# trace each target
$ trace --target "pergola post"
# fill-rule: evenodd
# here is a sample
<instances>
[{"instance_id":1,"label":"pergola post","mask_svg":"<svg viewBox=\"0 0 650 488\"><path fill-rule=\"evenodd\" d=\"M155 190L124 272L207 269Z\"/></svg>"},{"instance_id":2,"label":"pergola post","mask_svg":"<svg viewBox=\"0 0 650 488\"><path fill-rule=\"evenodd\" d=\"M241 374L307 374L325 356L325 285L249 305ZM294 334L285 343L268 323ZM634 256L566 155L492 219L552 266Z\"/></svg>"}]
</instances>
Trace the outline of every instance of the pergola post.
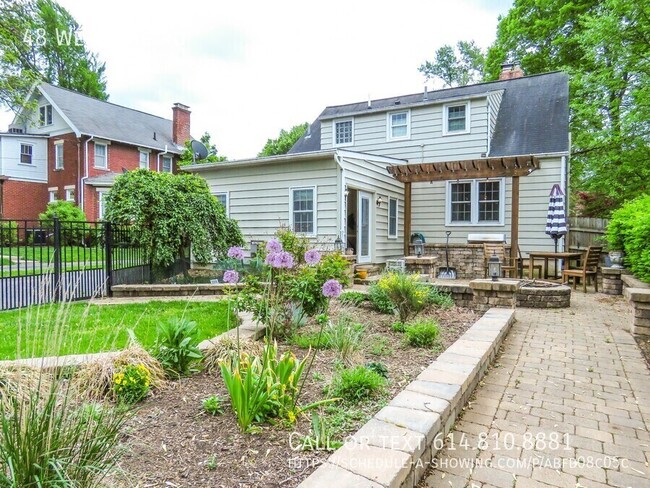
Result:
<instances>
[{"instance_id":1,"label":"pergola post","mask_svg":"<svg viewBox=\"0 0 650 488\"><path fill-rule=\"evenodd\" d=\"M511 213L511 248L510 252L511 264L515 264L518 257L518 250L519 242L518 244L519 221L519 176L512 176L512 190Z\"/></svg>"},{"instance_id":2,"label":"pergola post","mask_svg":"<svg viewBox=\"0 0 650 488\"><path fill-rule=\"evenodd\" d=\"M409 257L409 250L411 230L411 182L405 182L404 185L404 255Z\"/></svg>"}]
</instances>

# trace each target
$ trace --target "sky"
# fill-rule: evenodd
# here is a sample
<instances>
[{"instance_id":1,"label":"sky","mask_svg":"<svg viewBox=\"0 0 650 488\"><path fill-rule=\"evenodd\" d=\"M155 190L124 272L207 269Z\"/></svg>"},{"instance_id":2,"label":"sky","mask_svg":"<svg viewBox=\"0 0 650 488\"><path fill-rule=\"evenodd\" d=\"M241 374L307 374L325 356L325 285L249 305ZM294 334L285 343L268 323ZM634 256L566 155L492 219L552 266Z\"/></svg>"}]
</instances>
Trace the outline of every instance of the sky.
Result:
<instances>
[{"instance_id":1,"label":"sky","mask_svg":"<svg viewBox=\"0 0 650 488\"><path fill-rule=\"evenodd\" d=\"M406 0L398 3L342 0L330 0L322 2L252 0L226 1L114 0L100 3L95 0L58 0L82 26L81 37L106 65L107 89L111 102L171 119L171 104L178 102L191 106L191 134L198 139L207 130L220 153L231 159L254 157L269 139L297 124L313 121L326 106L419 92L425 88L425 78L417 69L425 60L432 60L436 49L445 44L454 44L459 40L473 40L484 49L494 41L499 14L506 15L512 0ZM12 118L10 113L1 113L0 128L5 131ZM429 80L429 90L439 87Z\"/></svg>"}]
</instances>

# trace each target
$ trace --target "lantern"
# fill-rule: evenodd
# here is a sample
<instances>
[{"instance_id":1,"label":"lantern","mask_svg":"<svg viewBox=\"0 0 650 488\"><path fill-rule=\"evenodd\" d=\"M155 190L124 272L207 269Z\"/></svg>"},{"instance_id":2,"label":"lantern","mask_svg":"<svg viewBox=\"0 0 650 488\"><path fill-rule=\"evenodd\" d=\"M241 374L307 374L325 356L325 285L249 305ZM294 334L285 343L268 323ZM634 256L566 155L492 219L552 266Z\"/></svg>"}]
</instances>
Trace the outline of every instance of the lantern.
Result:
<instances>
[{"instance_id":1,"label":"lantern","mask_svg":"<svg viewBox=\"0 0 650 488\"><path fill-rule=\"evenodd\" d=\"M339 236L338 235L334 242L334 247L335 251L342 252L343 250L343 242Z\"/></svg>"},{"instance_id":2,"label":"lantern","mask_svg":"<svg viewBox=\"0 0 650 488\"><path fill-rule=\"evenodd\" d=\"M421 257L423 255L424 251L424 245L422 240L418 238L414 240L414 243L415 253L417 257Z\"/></svg>"},{"instance_id":3,"label":"lantern","mask_svg":"<svg viewBox=\"0 0 650 488\"><path fill-rule=\"evenodd\" d=\"M491 277L492 281L497 281L499 276L501 275L501 261L494 251L493 256L491 256L488 261L488 272Z\"/></svg>"}]
</instances>

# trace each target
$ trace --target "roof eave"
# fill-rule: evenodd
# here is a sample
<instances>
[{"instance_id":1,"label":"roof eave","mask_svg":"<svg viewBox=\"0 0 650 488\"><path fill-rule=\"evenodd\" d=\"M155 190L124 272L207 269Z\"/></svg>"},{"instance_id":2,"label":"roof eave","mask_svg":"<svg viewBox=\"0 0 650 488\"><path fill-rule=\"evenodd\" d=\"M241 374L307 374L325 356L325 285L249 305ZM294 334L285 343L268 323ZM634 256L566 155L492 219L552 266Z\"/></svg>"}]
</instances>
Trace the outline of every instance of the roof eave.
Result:
<instances>
[{"instance_id":1,"label":"roof eave","mask_svg":"<svg viewBox=\"0 0 650 488\"><path fill-rule=\"evenodd\" d=\"M320 159L327 157L332 157L337 153L336 149L323 150L311 152L286 154L259 158L250 158L237 160L212 163L202 163L189 165L181 167L184 171L197 172L202 172L214 169L223 169L244 166L255 166L293 161L304 161Z\"/></svg>"},{"instance_id":2,"label":"roof eave","mask_svg":"<svg viewBox=\"0 0 650 488\"><path fill-rule=\"evenodd\" d=\"M38 85L38 89L40 92L57 111L64 121L73 131L77 137L81 137L81 132L72 122L47 93L44 89L42 85Z\"/></svg>"}]
</instances>

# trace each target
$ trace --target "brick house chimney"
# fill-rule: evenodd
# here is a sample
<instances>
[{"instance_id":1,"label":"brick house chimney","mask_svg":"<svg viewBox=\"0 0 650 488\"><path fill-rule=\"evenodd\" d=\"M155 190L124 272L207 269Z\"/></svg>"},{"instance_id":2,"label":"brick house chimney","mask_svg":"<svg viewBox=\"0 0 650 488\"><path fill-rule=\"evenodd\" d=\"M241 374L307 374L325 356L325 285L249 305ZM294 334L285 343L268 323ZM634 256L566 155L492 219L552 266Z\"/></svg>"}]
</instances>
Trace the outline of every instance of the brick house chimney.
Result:
<instances>
[{"instance_id":1,"label":"brick house chimney","mask_svg":"<svg viewBox=\"0 0 650 488\"><path fill-rule=\"evenodd\" d=\"M175 103L172 108L173 115L172 124L172 139L175 144L182 145L188 140L190 139L190 113L189 107L180 103Z\"/></svg>"},{"instance_id":2,"label":"brick house chimney","mask_svg":"<svg viewBox=\"0 0 650 488\"><path fill-rule=\"evenodd\" d=\"M512 63L503 63L501 66L502 70L499 76L499 80L506 80L525 77L524 71L522 70L519 62L516 61Z\"/></svg>"}]
</instances>

